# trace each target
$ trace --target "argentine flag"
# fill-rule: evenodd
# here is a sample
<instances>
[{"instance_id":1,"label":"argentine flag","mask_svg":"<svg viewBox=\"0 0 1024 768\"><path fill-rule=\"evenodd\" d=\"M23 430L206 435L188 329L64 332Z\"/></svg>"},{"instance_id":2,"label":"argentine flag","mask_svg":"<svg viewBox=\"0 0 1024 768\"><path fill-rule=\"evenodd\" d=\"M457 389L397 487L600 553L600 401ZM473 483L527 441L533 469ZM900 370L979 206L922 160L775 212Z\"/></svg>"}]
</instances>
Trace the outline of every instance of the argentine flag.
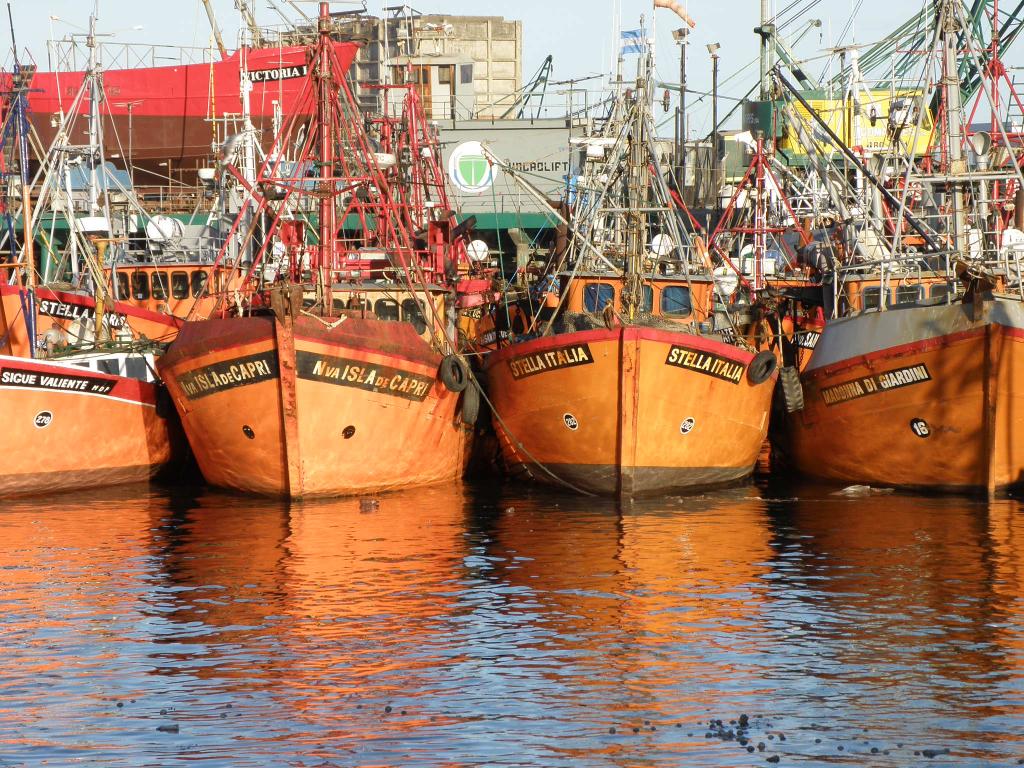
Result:
<instances>
[{"instance_id":1,"label":"argentine flag","mask_svg":"<svg viewBox=\"0 0 1024 768\"><path fill-rule=\"evenodd\" d=\"M645 53L646 47L651 41L646 37L646 31L642 29L635 30L623 30L621 33L621 55L640 54Z\"/></svg>"}]
</instances>

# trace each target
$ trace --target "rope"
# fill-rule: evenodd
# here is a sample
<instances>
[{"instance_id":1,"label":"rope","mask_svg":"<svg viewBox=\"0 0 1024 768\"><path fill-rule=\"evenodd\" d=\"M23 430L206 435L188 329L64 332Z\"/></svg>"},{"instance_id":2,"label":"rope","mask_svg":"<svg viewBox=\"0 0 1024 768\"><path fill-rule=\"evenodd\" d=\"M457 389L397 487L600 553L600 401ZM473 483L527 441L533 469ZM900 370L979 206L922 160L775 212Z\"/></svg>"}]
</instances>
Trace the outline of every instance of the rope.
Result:
<instances>
[{"instance_id":1,"label":"rope","mask_svg":"<svg viewBox=\"0 0 1024 768\"><path fill-rule=\"evenodd\" d=\"M583 490L557 475L533 456L509 428L492 402L487 395L472 369L470 369L470 382L477 388L480 395L487 404L495 418L518 450L522 451L527 459L556 482L575 492L588 497L596 497L596 494Z\"/></svg>"},{"instance_id":2,"label":"rope","mask_svg":"<svg viewBox=\"0 0 1024 768\"><path fill-rule=\"evenodd\" d=\"M322 325L330 330L332 330L338 327L347 320L347 316L343 315L336 320L335 322L331 323L326 322L323 318L305 310L299 311L303 315L314 319L321 323Z\"/></svg>"}]
</instances>

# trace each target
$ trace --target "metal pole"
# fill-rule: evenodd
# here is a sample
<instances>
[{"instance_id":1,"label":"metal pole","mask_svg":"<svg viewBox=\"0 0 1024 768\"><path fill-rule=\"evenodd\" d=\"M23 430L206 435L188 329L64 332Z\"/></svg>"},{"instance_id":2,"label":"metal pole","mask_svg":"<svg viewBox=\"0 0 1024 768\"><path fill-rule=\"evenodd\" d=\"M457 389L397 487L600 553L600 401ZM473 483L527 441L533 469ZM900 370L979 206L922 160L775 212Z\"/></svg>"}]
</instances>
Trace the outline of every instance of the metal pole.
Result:
<instances>
[{"instance_id":1,"label":"metal pole","mask_svg":"<svg viewBox=\"0 0 1024 768\"><path fill-rule=\"evenodd\" d=\"M771 67L769 51L770 42L767 27L770 17L770 0L761 0L760 22L759 33L761 38L760 43L760 100L767 100L769 96L769 80Z\"/></svg>"},{"instance_id":2,"label":"metal pole","mask_svg":"<svg viewBox=\"0 0 1024 768\"><path fill-rule=\"evenodd\" d=\"M713 122L712 141L712 176L713 180L712 189L715 196L714 205L716 211L720 205L720 184L718 106L718 70L719 56L716 52L712 52L712 118Z\"/></svg>"},{"instance_id":3,"label":"metal pole","mask_svg":"<svg viewBox=\"0 0 1024 768\"><path fill-rule=\"evenodd\" d=\"M678 156L679 174L677 181L677 188L681 196L683 196L685 185L686 147L686 90L687 86L686 77L687 39L688 30L684 27L679 30L681 34L680 43L680 85L678 129L679 135L679 152Z\"/></svg>"}]
</instances>

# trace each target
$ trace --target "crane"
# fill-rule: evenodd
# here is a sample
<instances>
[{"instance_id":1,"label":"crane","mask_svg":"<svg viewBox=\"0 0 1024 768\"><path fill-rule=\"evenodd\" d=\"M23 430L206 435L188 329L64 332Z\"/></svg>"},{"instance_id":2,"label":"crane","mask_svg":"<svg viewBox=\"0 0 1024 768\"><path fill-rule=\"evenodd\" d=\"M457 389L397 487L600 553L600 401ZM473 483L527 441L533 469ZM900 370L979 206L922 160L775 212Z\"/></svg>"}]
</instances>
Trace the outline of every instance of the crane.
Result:
<instances>
[{"instance_id":1,"label":"crane","mask_svg":"<svg viewBox=\"0 0 1024 768\"><path fill-rule=\"evenodd\" d=\"M205 8L212 30L216 43L222 58L228 58L228 52L223 41L223 37L215 16L212 6L211 0L203 0L203 4Z\"/></svg>"}]
</instances>

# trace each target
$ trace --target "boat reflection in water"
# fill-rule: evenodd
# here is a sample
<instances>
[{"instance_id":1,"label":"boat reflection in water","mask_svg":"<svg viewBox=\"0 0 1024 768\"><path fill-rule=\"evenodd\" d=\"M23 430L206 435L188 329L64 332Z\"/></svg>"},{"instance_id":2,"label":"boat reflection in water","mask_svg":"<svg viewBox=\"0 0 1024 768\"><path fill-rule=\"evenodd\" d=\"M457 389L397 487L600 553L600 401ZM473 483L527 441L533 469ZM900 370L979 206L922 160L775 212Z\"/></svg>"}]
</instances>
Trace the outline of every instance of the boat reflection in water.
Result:
<instances>
[{"instance_id":1,"label":"boat reflection in water","mask_svg":"<svg viewBox=\"0 0 1024 768\"><path fill-rule=\"evenodd\" d=\"M779 753L783 760L870 756L871 765L904 766L914 761L913 750L950 748L954 762L1008 762L1021 754L1023 528L1016 503L885 495L850 498L811 488L777 493L755 487L618 507L613 501L468 487L293 505L207 493L171 498L133 487L127 497L12 501L0 513L0 625L7 649L0 673L0 753L14 761L90 761L102 765L171 764L201 756L235 766L276 764L547 765L744 765ZM708 719L735 720L749 714L748 745L706 734ZM761 741L766 752L747 755Z\"/></svg>"}]
</instances>

